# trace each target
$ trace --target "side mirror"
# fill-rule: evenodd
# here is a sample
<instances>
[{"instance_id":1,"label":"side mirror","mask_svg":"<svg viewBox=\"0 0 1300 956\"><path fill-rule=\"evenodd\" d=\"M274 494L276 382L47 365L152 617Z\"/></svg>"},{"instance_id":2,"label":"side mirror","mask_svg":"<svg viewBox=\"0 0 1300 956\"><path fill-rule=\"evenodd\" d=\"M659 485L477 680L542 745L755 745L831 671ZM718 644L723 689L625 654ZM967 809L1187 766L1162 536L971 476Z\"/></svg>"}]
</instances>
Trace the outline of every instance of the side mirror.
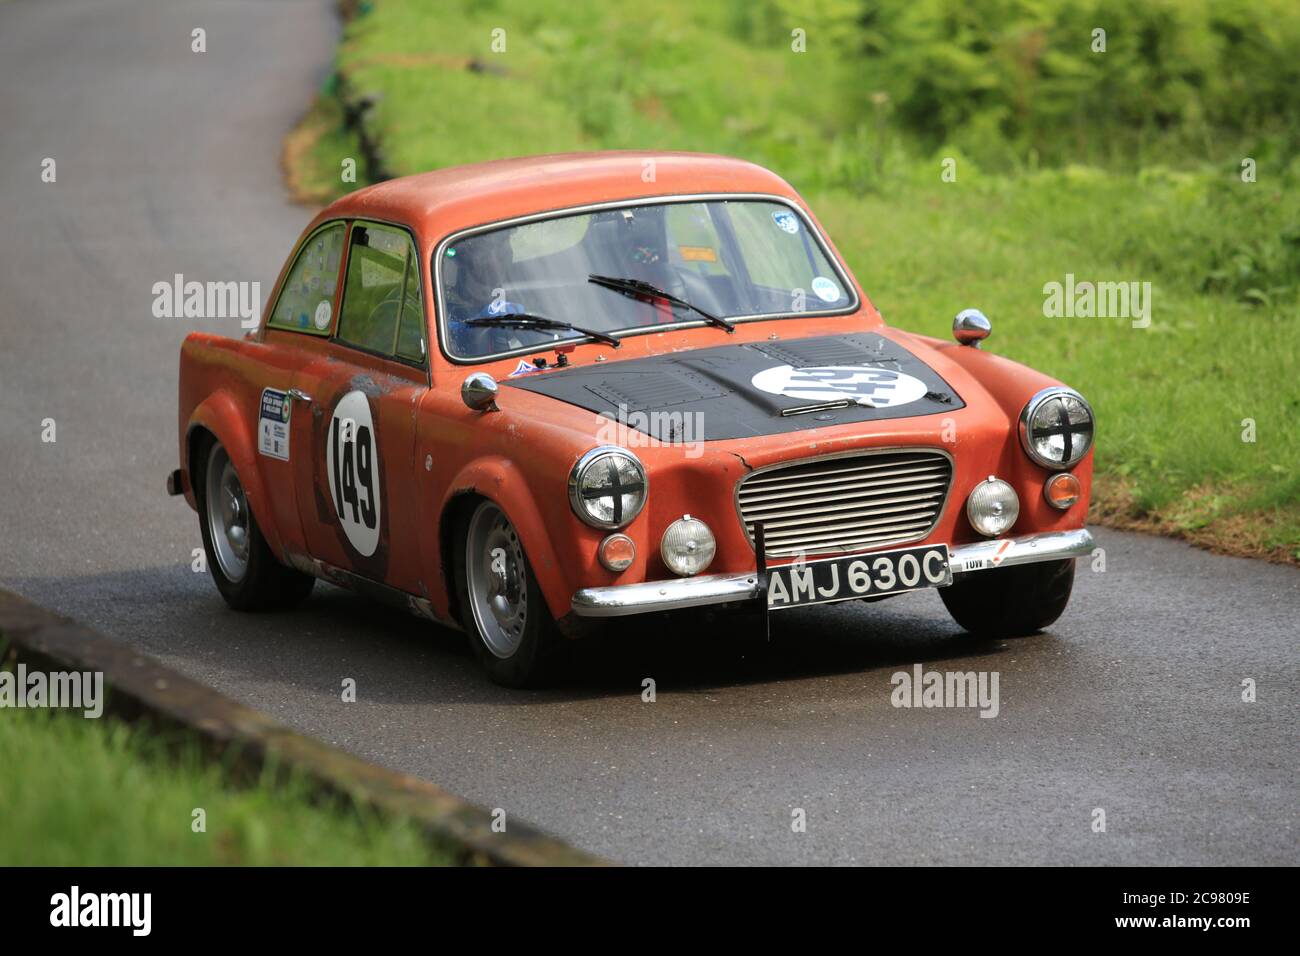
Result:
<instances>
[{"instance_id":1,"label":"side mirror","mask_svg":"<svg viewBox=\"0 0 1300 956\"><path fill-rule=\"evenodd\" d=\"M991 335L991 324L987 317L980 311L972 308L964 310L958 313L954 320L953 327L953 336L959 344L979 348L979 342Z\"/></svg>"},{"instance_id":2,"label":"side mirror","mask_svg":"<svg viewBox=\"0 0 1300 956\"><path fill-rule=\"evenodd\" d=\"M498 384L488 373L478 372L470 375L463 382L461 389L461 396L466 406L472 410L486 412L499 410L496 401L498 390Z\"/></svg>"}]
</instances>

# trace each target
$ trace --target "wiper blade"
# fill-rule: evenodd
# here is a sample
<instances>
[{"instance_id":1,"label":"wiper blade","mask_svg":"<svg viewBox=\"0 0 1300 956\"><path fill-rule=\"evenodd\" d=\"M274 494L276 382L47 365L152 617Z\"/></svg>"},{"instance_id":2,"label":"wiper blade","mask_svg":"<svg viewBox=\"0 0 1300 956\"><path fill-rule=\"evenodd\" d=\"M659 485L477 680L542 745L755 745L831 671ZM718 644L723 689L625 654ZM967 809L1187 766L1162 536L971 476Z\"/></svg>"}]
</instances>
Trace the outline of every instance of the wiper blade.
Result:
<instances>
[{"instance_id":1,"label":"wiper blade","mask_svg":"<svg viewBox=\"0 0 1300 956\"><path fill-rule=\"evenodd\" d=\"M466 320L462 324L473 326L517 327L544 330L563 330L572 331L610 345L615 348L621 347L621 341L608 333L577 326L568 322L530 313L505 313L497 316L487 316Z\"/></svg>"},{"instance_id":2,"label":"wiper blade","mask_svg":"<svg viewBox=\"0 0 1300 956\"><path fill-rule=\"evenodd\" d=\"M661 299L670 303L693 311L703 318L711 325L724 329L730 333L735 331L734 324L660 288L643 280L621 277L613 277L589 273L588 282L634 297L648 297Z\"/></svg>"}]
</instances>

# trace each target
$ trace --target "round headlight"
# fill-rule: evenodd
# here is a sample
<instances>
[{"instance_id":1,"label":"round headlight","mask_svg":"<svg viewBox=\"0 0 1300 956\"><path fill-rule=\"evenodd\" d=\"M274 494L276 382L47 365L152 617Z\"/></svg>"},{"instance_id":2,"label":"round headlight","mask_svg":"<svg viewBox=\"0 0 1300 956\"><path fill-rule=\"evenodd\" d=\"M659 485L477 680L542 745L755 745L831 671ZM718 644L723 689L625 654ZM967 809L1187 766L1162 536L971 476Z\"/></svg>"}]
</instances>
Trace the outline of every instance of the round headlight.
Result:
<instances>
[{"instance_id":1,"label":"round headlight","mask_svg":"<svg viewBox=\"0 0 1300 956\"><path fill-rule=\"evenodd\" d=\"M974 488L967 502L967 514L971 524L978 532L986 536L995 537L1010 529L1018 518L1019 510L1018 495L1009 483L991 476Z\"/></svg>"},{"instance_id":2,"label":"round headlight","mask_svg":"<svg viewBox=\"0 0 1300 956\"><path fill-rule=\"evenodd\" d=\"M617 529L631 522L641 510L646 501L648 484L644 469L638 459L625 449L609 446L594 449L583 456L575 465L570 475L568 486L571 505L576 515L586 523L601 529Z\"/></svg>"},{"instance_id":3,"label":"round headlight","mask_svg":"<svg viewBox=\"0 0 1300 956\"><path fill-rule=\"evenodd\" d=\"M716 541L711 531L703 521L685 515L671 524L664 533L661 544L661 555L668 568L680 576L693 576L708 567L716 553Z\"/></svg>"},{"instance_id":4,"label":"round headlight","mask_svg":"<svg viewBox=\"0 0 1300 956\"><path fill-rule=\"evenodd\" d=\"M1094 420L1092 409L1079 393L1065 387L1052 387L1041 391L1032 397L1023 410L1020 420L1020 433L1022 445L1030 458L1042 466L1055 469L1072 467L1086 455L1093 442Z\"/></svg>"}]
</instances>

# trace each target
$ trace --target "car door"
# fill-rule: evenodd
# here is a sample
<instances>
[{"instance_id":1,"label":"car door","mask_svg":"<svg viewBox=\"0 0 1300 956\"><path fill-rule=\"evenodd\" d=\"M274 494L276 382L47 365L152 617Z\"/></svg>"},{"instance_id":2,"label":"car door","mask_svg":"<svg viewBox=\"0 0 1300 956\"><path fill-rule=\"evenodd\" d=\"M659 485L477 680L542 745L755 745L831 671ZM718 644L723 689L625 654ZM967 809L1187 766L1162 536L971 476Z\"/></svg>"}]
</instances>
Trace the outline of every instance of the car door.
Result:
<instances>
[{"instance_id":1,"label":"car door","mask_svg":"<svg viewBox=\"0 0 1300 956\"><path fill-rule=\"evenodd\" d=\"M415 461L417 410L429 386L425 329L417 256L412 236L403 228L391 224L357 221L349 226L341 303L326 347L299 368L293 380L299 403L309 403L312 413L297 424L311 453L298 459L295 471L298 507L310 555L328 564L411 593L422 593Z\"/></svg>"},{"instance_id":2,"label":"car door","mask_svg":"<svg viewBox=\"0 0 1300 956\"><path fill-rule=\"evenodd\" d=\"M295 491L295 464L310 453L305 438L294 439L295 426L308 420L311 409L293 401L293 383L298 370L325 346L337 303L347 223L333 220L318 227L296 248L279 287L263 333L259 351L264 351L261 361L246 365L252 395L258 466L272 513L270 519L278 530L282 544L289 554L306 554L308 550L300 520Z\"/></svg>"}]
</instances>

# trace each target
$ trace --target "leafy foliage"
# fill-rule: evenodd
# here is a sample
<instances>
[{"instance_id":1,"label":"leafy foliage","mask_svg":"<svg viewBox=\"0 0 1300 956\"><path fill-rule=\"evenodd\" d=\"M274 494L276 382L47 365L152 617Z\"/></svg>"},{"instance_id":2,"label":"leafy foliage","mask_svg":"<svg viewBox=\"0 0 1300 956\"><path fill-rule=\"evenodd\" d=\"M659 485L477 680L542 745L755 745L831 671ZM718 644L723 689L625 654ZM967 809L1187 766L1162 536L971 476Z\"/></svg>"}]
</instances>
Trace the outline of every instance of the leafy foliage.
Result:
<instances>
[{"instance_id":1,"label":"leafy foliage","mask_svg":"<svg viewBox=\"0 0 1300 956\"><path fill-rule=\"evenodd\" d=\"M825 43L853 65L850 89L842 92L855 114L868 117L886 96L894 124L928 150L951 145L992 168L1041 163L1181 163L1189 156L1216 159L1268 153L1294 154L1300 140L1300 8L1287 0L986 0L770 0L736 0L736 24L750 38L773 44L784 42L787 29L804 24L813 43Z\"/></svg>"}]
</instances>

